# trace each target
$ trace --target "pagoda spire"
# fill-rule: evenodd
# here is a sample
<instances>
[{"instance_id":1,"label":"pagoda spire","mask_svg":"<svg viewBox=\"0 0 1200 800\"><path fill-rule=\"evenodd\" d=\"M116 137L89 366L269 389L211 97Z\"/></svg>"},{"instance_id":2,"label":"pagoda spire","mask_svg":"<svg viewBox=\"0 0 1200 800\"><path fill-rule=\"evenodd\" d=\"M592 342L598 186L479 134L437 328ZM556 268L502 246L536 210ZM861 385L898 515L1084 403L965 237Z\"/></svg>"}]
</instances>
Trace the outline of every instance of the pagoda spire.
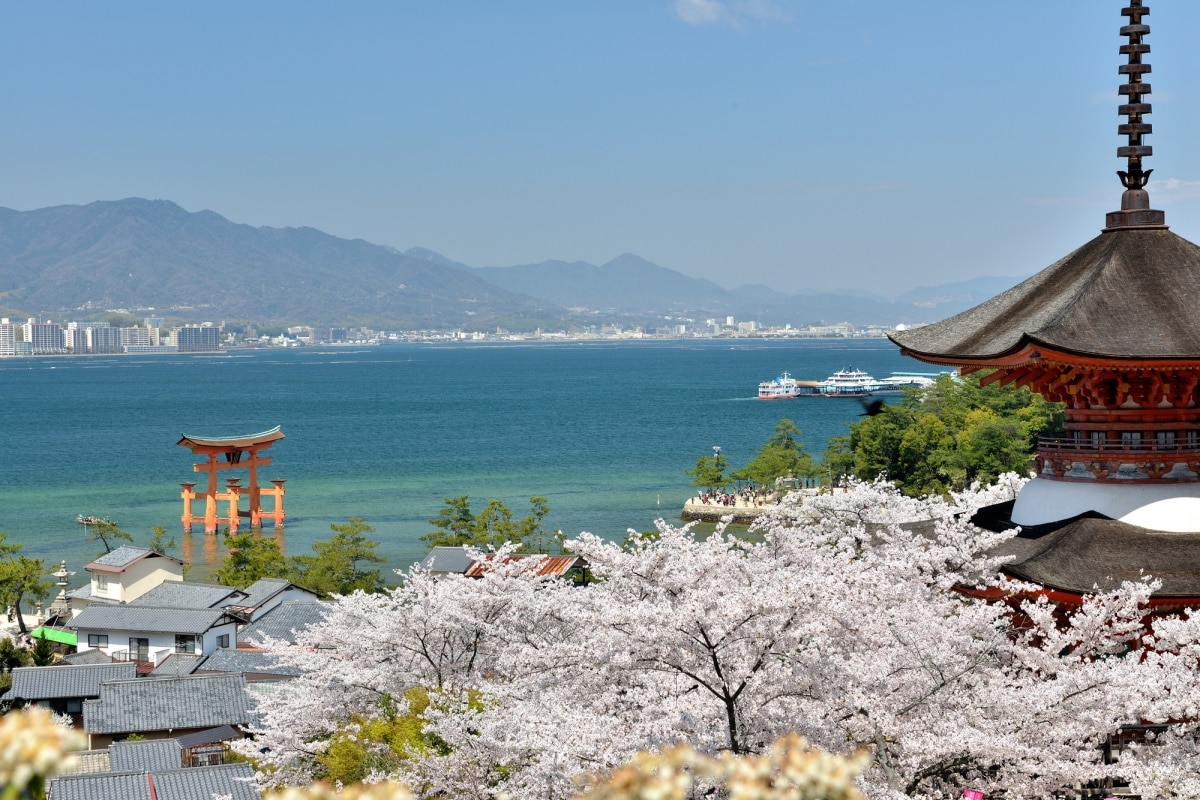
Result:
<instances>
[{"instance_id":1,"label":"pagoda spire","mask_svg":"<svg viewBox=\"0 0 1200 800\"><path fill-rule=\"evenodd\" d=\"M1127 137L1127 144L1118 148L1117 156L1128 159L1126 169L1117 172L1124 189L1121 201L1121 211L1107 213L1105 230L1159 228L1165 228L1165 213L1151 209L1146 185L1153 170L1143 170L1142 159L1153 154L1153 147L1144 143L1143 138L1152 133L1152 125L1143 118L1152 112L1152 105L1144 99L1152 90L1150 84L1143 81L1143 77L1151 72L1151 64L1143 62L1143 56L1149 54L1151 46L1142 40L1150 31L1149 25L1143 23L1143 18L1151 13L1141 0L1130 0L1130 5L1122 9L1121 15L1129 18L1129 23L1121 27L1120 34L1128 38L1128 43L1120 46L1120 53L1127 56L1127 63L1120 65L1117 71L1124 76L1127 82L1119 87L1119 93L1127 101L1119 106L1118 113L1128 120L1118 126L1118 133Z\"/></svg>"}]
</instances>

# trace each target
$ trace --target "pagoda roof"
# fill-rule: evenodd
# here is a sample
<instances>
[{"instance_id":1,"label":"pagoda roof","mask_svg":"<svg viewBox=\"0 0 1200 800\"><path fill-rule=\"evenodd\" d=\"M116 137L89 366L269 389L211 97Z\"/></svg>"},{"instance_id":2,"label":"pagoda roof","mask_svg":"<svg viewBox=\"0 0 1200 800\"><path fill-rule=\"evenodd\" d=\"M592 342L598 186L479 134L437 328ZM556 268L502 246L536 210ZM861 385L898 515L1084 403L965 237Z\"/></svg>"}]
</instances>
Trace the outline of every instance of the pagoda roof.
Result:
<instances>
[{"instance_id":1,"label":"pagoda roof","mask_svg":"<svg viewBox=\"0 0 1200 800\"><path fill-rule=\"evenodd\" d=\"M1129 229L1108 230L1061 260L1013 288L973 308L935 324L888 335L908 355L934 363L961 366L1010 365L1054 351L1059 358L1094 360L1200 361L1200 316L1196 311L1200 293L1200 247L1165 229Z\"/></svg>"},{"instance_id":2,"label":"pagoda roof","mask_svg":"<svg viewBox=\"0 0 1200 800\"><path fill-rule=\"evenodd\" d=\"M1155 598L1182 597L1200 597L1200 535L1151 530L1090 512L1071 519L1022 529L1017 536L1004 542L993 551L992 555L1013 557L1002 569L1012 576L1049 588L1079 595L1112 590L1125 581L1139 581L1146 575L1161 581L1161 588L1153 594ZM1011 501L983 511L997 511L998 519L1011 510ZM990 529L998 528L988 520L976 518L975 523Z\"/></svg>"},{"instance_id":3,"label":"pagoda roof","mask_svg":"<svg viewBox=\"0 0 1200 800\"><path fill-rule=\"evenodd\" d=\"M253 434L223 437L201 437L184 434L177 444L193 448L200 447L213 447L229 449L243 448L279 440L286 437L280 430L280 425L269 430Z\"/></svg>"}]
</instances>

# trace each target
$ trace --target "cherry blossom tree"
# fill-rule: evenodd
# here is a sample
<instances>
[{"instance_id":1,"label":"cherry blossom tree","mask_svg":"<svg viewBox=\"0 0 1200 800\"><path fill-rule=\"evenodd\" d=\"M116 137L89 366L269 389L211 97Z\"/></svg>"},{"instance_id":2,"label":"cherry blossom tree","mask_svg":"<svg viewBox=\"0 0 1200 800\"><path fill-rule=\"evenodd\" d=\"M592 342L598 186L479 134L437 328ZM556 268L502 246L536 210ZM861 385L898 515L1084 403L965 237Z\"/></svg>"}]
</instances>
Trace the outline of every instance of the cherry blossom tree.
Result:
<instances>
[{"instance_id":1,"label":"cherry blossom tree","mask_svg":"<svg viewBox=\"0 0 1200 800\"><path fill-rule=\"evenodd\" d=\"M634 537L625 548L584 533L567 547L585 558L597 581L582 588L538 577L531 563L497 570L482 579L437 578L413 569L393 593L343 597L326 624L304 634L299 648L271 642L270 650L305 673L261 704L260 763L275 783L319 777L317 755L357 715L377 714L415 685L437 693L424 715L432 747L414 748L396 775L424 793L461 797L570 797L582 777L619 766L637 752L686 743L703 753L757 754L791 731L834 753L870 752L871 762L859 779L869 797L958 797L966 785L1011 797L1045 796L1081 782L1122 778L1152 797L1200 766L1189 722L1114 764L1104 763L1102 746L1123 724L1197 719L1198 625L1187 615L1146 624L1144 604L1156 585L1147 580L1092 597L1068 614L1037 597L1035 588L1003 579L991 550L1011 534L986 533L968 524L975 508L1010 497L1021 482L1008 476L995 486L941 499L903 497L887 483L861 484L802 503L796 496L760 522L749 541L719 532L707 538L661 523L656 537ZM962 589L996 589L1027 594L1016 616L1010 604L983 602Z\"/></svg>"}]
</instances>

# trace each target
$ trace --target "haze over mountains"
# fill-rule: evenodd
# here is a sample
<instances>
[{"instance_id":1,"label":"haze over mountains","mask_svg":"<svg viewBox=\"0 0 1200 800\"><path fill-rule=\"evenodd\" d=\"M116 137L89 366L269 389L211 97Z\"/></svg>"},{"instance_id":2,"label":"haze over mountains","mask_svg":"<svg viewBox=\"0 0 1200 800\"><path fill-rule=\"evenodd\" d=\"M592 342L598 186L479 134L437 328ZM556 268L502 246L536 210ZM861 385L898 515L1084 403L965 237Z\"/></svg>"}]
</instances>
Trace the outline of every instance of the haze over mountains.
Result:
<instances>
[{"instance_id":1,"label":"haze over mountains","mask_svg":"<svg viewBox=\"0 0 1200 800\"><path fill-rule=\"evenodd\" d=\"M402 252L390 247L334 237L312 228L258 228L229 221L213 211L188 212L170 201L132 198L22 212L0 208L0 313L14 318L101 319L117 308L138 315L147 311L183 322L233 320L260 324L362 325L382 329L561 329L607 322L658 326L666 319L724 317L795 326L846 321L858 325L927 322L959 312L1016 283L1015 279L986 278L911 291L894 300L840 293L787 295L764 286L744 286L730 290L625 253L602 265L554 260L530 265L471 267L418 247Z\"/></svg>"}]
</instances>

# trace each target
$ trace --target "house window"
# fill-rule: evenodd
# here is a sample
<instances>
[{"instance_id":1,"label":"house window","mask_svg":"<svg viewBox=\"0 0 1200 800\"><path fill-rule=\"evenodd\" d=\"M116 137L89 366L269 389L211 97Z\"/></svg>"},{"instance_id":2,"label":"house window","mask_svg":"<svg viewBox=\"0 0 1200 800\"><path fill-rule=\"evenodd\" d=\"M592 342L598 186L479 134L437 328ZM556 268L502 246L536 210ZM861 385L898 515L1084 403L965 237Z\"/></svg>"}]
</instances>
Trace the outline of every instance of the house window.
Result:
<instances>
[{"instance_id":1,"label":"house window","mask_svg":"<svg viewBox=\"0 0 1200 800\"><path fill-rule=\"evenodd\" d=\"M229 634L222 634L217 637L217 647L224 649L229 647Z\"/></svg>"},{"instance_id":2,"label":"house window","mask_svg":"<svg viewBox=\"0 0 1200 800\"><path fill-rule=\"evenodd\" d=\"M195 653L196 649L196 639L195 635L183 635L177 634L175 637L175 653Z\"/></svg>"},{"instance_id":3,"label":"house window","mask_svg":"<svg viewBox=\"0 0 1200 800\"><path fill-rule=\"evenodd\" d=\"M82 714L82 699L74 698L70 699L67 699L65 704L66 712L72 714Z\"/></svg>"},{"instance_id":4,"label":"house window","mask_svg":"<svg viewBox=\"0 0 1200 800\"><path fill-rule=\"evenodd\" d=\"M129 637L129 656L130 660L139 661L149 661L149 639L140 637Z\"/></svg>"},{"instance_id":5,"label":"house window","mask_svg":"<svg viewBox=\"0 0 1200 800\"><path fill-rule=\"evenodd\" d=\"M96 591L103 592L107 591L108 585L108 580L107 575L98 572L95 576Z\"/></svg>"},{"instance_id":6,"label":"house window","mask_svg":"<svg viewBox=\"0 0 1200 800\"><path fill-rule=\"evenodd\" d=\"M108 647L108 635L98 634L88 634L88 646L95 648Z\"/></svg>"}]
</instances>

